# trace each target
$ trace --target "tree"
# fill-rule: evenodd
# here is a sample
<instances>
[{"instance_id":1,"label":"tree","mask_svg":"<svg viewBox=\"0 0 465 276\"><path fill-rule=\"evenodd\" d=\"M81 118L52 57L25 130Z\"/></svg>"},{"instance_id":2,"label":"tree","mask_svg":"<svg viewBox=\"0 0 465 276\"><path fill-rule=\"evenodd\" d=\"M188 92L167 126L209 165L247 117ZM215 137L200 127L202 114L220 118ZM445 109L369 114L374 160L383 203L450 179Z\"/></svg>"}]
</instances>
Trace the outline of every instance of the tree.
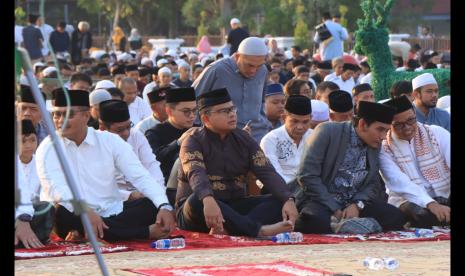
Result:
<instances>
[{"instance_id":1,"label":"tree","mask_svg":"<svg viewBox=\"0 0 465 276\"><path fill-rule=\"evenodd\" d=\"M304 13L305 9L302 3L302 1L298 1L297 3L296 10L297 22L294 31L294 40L296 45L298 45L303 48L308 48L310 45L308 25L304 22Z\"/></svg>"}]
</instances>

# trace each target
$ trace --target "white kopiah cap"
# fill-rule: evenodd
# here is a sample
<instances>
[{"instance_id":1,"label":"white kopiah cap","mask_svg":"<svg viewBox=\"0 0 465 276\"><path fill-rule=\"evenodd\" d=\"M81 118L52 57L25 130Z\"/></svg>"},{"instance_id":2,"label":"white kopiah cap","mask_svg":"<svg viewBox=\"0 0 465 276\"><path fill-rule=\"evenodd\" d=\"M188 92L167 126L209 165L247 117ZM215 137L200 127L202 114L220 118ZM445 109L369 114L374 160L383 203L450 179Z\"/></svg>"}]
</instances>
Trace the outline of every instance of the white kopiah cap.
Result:
<instances>
[{"instance_id":1,"label":"white kopiah cap","mask_svg":"<svg viewBox=\"0 0 465 276\"><path fill-rule=\"evenodd\" d=\"M163 67L158 70L158 75L166 74L170 74L170 75L172 74L171 70L167 67Z\"/></svg>"},{"instance_id":2,"label":"white kopiah cap","mask_svg":"<svg viewBox=\"0 0 465 276\"><path fill-rule=\"evenodd\" d=\"M157 62L157 67L161 67L164 66L164 65L169 63L168 60L167 60L163 58L161 60L160 58Z\"/></svg>"},{"instance_id":3,"label":"white kopiah cap","mask_svg":"<svg viewBox=\"0 0 465 276\"><path fill-rule=\"evenodd\" d=\"M412 79L412 86L413 90L414 90L420 87L430 84L436 84L437 86L437 83L434 77L431 73L424 73Z\"/></svg>"},{"instance_id":4,"label":"white kopiah cap","mask_svg":"<svg viewBox=\"0 0 465 276\"><path fill-rule=\"evenodd\" d=\"M438 99L437 103L437 107L442 109L446 109L446 108L450 107L450 95L446 95Z\"/></svg>"},{"instance_id":5,"label":"white kopiah cap","mask_svg":"<svg viewBox=\"0 0 465 276\"><path fill-rule=\"evenodd\" d=\"M318 100L311 100L312 114L312 120L315 121L328 121L329 119L329 106L325 102Z\"/></svg>"},{"instance_id":6,"label":"white kopiah cap","mask_svg":"<svg viewBox=\"0 0 465 276\"><path fill-rule=\"evenodd\" d=\"M57 70L57 68L52 66L48 66L50 67L46 67L42 72L44 76L47 76L53 72L56 72Z\"/></svg>"},{"instance_id":7,"label":"white kopiah cap","mask_svg":"<svg viewBox=\"0 0 465 276\"><path fill-rule=\"evenodd\" d=\"M255 37L248 37L241 42L238 48L238 53L246 55L262 56L266 56L268 53L268 49L264 42L265 41L261 38Z\"/></svg>"},{"instance_id":8,"label":"white kopiah cap","mask_svg":"<svg viewBox=\"0 0 465 276\"><path fill-rule=\"evenodd\" d=\"M102 80L98 82L97 81L95 88L95 90L99 89L103 89L114 88L116 87L114 83L112 81L108 80Z\"/></svg>"},{"instance_id":9,"label":"white kopiah cap","mask_svg":"<svg viewBox=\"0 0 465 276\"><path fill-rule=\"evenodd\" d=\"M111 94L106 90L102 89L97 89L95 90L89 94L89 103L91 106L96 105L102 102L107 100L111 100L112 98Z\"/></svg>"},{"instance_id":10,"label":"white kopiah cap","mask_svg":"<svg viewBox=\"0 0 465 276\"><path fill-rule=\"evenodd\" d=\"M235 24L239 24L240 22L241 21L237 18L232 18L230 21L230 25Z\"/></svg>"}]
</instances>

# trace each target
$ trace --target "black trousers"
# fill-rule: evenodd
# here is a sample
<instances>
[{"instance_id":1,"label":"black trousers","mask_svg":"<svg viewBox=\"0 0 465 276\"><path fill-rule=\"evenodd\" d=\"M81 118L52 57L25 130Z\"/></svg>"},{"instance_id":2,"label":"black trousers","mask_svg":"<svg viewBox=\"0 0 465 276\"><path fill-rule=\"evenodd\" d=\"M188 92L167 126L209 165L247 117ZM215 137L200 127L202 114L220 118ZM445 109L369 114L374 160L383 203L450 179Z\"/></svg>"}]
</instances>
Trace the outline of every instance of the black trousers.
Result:
<instances>
[{"instance_id":1,"label":"black trousers","mask_svg":"<svg viewBox=\"0 0 465 276\"><path fill-rule=\"evenodd\" d=\"M268 194L263 196L258 196L248 197L230 202L225 202L216 200L220 208L225 221L224 226L229 235L239 235L255 237L257 236L262 225L274 224L282 220L282 208L283 204ZM192 193L188 198L180 207L177 211L177 223L179 228L185 230L208 233L210 229L207 227L203 211L203 202L196 196Z\"/></svg>"},{"instance_id":2,"label":"black trousers","mask_svg":"<svg viewBox=\"0 0 465 276\"><path fill-rule=\"evenodd\" d=\"M32 230L43 245L44 244L48 243L50 239L50 234L53 228L54 223L55 209L51 203L47 202L41 202L33 204L33 206L35 213L32 220L30 224ZM16 248L24 248L24 246L20 240Z\"/></svg>"},{"instance_id":3,"label":"black trousers","mask_svg":"<svg viewBox=\"0 0 465 276\"><path fill-rule=\"evenodd\" d=\"M425 228L432 228L432 226L446 226L450 224L445 222L440 222L434 214L426 208L423 208L416 204L407 201L398 207L405 215L410 223L412 227ZM437 200L440 204L450 206L450 201L446 199L442 200L438 199Z\"/></svg>"},{"instance_id":4,"label":"black trousers","mask_svg":"<svg viewBox=\"0 0 465 276\"><path fill-rule=\"evenodd\" d=\"M311 201L304 203L300 208L300 212L296 223L295 230L304 233L333 233L330 224L330 220L333 213L328 207L315 201ZM382 227L383 231L400 230L406 222L406 219L402 212L396 207L382 201L374 201L370 203L367 203L359 215L361 217L371 217L377 220Z\"/></svg>"},{"instance_id":5,"label":"black trousers","mask_svg":"<svg viewBox=\"0 0 465 276\"><path fill-rule=\"evenodd\" d=\"M110 242L119 240L140 239L149 239L149 225L154 224L156 220L157 209L150 199L146 198L143 198L132 201L128 201L124 202L123 210L120 214L108 217L102 218L104 222L110 229L104 229L104 235L103 239ZM54 231L58 236L65 239L69 231L77 230L82 236L85 233L80 216L70 212L61 205L57 205L56 208L55 226Z\"/></svg>"}]
</instances>

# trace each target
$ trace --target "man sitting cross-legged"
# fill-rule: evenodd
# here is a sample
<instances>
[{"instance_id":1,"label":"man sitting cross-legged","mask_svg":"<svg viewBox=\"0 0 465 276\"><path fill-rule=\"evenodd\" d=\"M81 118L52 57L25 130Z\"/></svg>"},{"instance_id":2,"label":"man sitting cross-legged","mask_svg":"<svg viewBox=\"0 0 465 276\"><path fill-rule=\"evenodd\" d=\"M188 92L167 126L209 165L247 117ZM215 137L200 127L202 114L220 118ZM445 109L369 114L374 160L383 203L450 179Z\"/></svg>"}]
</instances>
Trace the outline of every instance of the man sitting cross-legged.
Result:
<instances>
[{"instance_id":1,"label":"man sitting cross-legged","mask_svg":"<svg viewBox=\"0 0 465 276\"><path fill-rule=\"evenodd\" d=\"M413 226L427 228L436 225L447 225L450 221L450 203L449 199L450 193L450 133L445 129L439 126L422 124L416 120L415 109L407 96L403 96L384 103L396 107L397 111L380 152L380 167L389 192L389 203L401 209L406 215Z\"/></svg>"},{"instance_id":2,"label":"man sitting cross-legged","mask_svg":"<svg viewBox=\"0 0 465 276\"><path fill-rule=\"evenodd\" d=\"M399 209L378 199L381 184L378 177L379 165L378 155L382 140L385 138L395 112L394 108L381 104L361 101L358 113L351 122L329 122L320 124L312 133L305 146L301 164L297 173L296 182L291 187L296 184L296 200L300 213L296 225L296 230L306 233L331 233L330 221L332 215L337 218L370 217L375 218L385 231L398 230L402 228L406 221Z\"/></svg>"},{"instance_id":3,"label":"man sitting cross-legged","mask_svg":"<svg viewBox=\"0 0 465 276\"><path fill-rule=\"evenodd\" d=\"M53 120L59 136L59 141L63 146L65 155L68 160L82 198L89 208L88 214L92 227L98 238L108 241L134 239L155 239L168 236L175 228L174 218L170 210L167 197L160 185L154 185L155 180L143 166L133 151L130 145L118 136L109 132L96 130L86 125L89 118L89 95L87 91L77 90L69 90L70 105L71 109L67 123L64 129L67 102L63 91L59 91L56 96L53 112ZM56 203L56 211L54 232L61 238L65 238L69 232L78 231L81 237L84 233L83 226L74 206L71 202L73 197L49 135L37 149L36 158L38 174L41 184L41 200L52 202ZM124 202L119 191L114 175L119 171L147 198Z\"/></svg>"},{"instance_id":4,"label":"man sitting cross-legged","mask_svg":"<svg viewBox=\"0 0 465 276\"><path fill-rule=\"evenodd\" d=\"M261 236L268 236L283 232L292 230L297 213L296 207L290 191L285 182L275 170L255 141L248 133L243 130L236 128L237 123L236 109L225 87L202 94L198 98L198 106L204 127L199 128L195 127L185 133L181 144L179 177L178 188L176 197L177 217L178 224L181 229L201 232L220 233L227 233L231 235L242 235L254 237ZM248 197L247 193L246 176L249 171L253 172L269 191L271 195Z\"/></svg>"}]
</instances>

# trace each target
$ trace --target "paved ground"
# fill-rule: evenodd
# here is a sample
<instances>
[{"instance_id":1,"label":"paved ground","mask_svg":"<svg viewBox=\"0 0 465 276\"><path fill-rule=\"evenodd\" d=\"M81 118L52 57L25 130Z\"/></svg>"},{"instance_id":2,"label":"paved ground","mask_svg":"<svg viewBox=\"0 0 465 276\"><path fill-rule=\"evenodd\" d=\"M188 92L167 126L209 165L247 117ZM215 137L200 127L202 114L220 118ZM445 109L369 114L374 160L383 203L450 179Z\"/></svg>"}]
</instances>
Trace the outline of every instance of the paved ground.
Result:
<instances>
[{"instance_id":1,"label":"paved ground","mask_svg":"<svg viewBox=\"0 0 465 276\"><path fill-rule=\"evenodd\" d=\"M429 275L435 276L450 275L450 241L424 242L410 243L378 242L370 241L323 245L268 246L204 250L191 250L172 252L129 252L105 254L103 256L111 275L138 275L133 273L122 271L123 268L144 268L204 265L212 265L274 261L281 260L288 260L298 264L326 270L354 275L400 275L404 276ZM91 255L63 257L15 261L15 275L49 276L54 275L100 275L95 256ZM374 271L365 269L361 262L366 256L379 257L387 256L396 258L400 263L399 268L392 272L386 270L382 271Z\"/></svg>"}]
</instances>

